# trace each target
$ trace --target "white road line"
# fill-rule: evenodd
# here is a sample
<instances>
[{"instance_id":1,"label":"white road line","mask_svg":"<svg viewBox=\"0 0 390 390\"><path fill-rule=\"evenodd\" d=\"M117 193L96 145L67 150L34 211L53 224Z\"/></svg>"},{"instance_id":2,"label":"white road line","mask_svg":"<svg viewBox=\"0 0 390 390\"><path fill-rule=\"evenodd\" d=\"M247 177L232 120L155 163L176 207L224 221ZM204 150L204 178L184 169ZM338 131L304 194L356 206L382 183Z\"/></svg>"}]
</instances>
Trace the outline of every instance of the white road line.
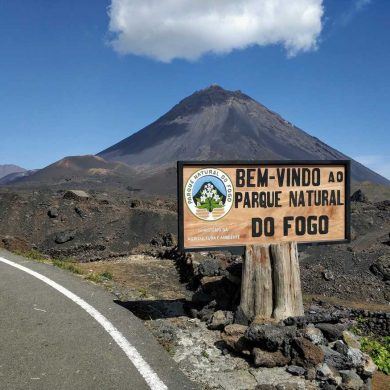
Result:
<instances>
[{"instance_id":1,"label":"white road line","mask_svg":"<svg viewBox=\"0 0 390 390\"><path fill-rule=\"evenodd\" d=\"M6 259L0 256L0 261L27 273L31 275L45 283L61 293L85 310L89 314L105 329L124 352L142 376L148 385L153 390L167 390L168 388L139 353L112 323L93 307L75 294L52 280L28 268Z\"/></svg>"}]
</instances>

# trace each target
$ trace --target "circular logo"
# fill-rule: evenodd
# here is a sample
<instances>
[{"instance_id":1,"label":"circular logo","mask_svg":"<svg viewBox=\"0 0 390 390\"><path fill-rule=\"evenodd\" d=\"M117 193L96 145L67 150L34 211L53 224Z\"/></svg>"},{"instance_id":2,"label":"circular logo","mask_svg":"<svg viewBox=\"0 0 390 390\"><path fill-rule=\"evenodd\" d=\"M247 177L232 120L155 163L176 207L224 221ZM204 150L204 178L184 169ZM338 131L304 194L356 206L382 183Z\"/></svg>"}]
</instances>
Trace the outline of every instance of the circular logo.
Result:
<instances>
[{"instance_id":1,"label":"circular logo","mask_svg":"<svg viewBox=\"0 0 390 390\"><path fill-rule=\"evenodd\" d=\"M195 172L188 180L185 187L185 200L188 207L195 216L206 221L214 221L219 219L226 215L231 209L233 202L233 185L229 176L221 170L213 168L204 168Z\"/></svg>"}]
</instances>

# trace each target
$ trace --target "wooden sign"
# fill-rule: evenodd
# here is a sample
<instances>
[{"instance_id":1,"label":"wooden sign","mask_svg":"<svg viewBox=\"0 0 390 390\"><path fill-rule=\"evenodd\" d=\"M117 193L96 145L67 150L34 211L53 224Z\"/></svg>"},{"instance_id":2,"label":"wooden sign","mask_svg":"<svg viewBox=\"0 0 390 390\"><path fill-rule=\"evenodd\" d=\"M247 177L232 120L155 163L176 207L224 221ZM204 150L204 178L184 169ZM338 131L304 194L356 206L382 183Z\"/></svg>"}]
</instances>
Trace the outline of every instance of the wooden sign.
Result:
<instances>
[{"instance_id":1,"label":"wooden sign","mask_svg":"<svg viewBox=\"0 0 390 390\"><path fill-rule=\"evenodd\" d=\"M255 161L221 162L178 162L179 241L182 250L194 250L222 248L255 244L270 244L286 242L308 243L313 242L347 242L350 238L349 206L350 178L350 161L285 161L259 162Z\"/></svg>"}]
</instances>

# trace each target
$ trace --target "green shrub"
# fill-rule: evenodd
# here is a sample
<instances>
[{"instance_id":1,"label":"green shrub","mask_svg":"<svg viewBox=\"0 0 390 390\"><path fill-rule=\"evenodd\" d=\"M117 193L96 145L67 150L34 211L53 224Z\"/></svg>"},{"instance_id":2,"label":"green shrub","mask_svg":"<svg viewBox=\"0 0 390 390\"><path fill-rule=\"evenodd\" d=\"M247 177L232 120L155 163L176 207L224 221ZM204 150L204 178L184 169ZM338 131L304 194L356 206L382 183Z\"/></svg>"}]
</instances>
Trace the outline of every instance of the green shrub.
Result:
<instances>
[{"instance_id":1,"label":"green shrub","mask_svg":"<svg viewBox=\"0 0 390 390\"><path fill-rule=\"evenodd\" d=\"M93 282L97 283L101 282L101 278L99 274L92 272L88 273L85 277L85 279L86 279Z\"/></svg>"},{"instance_id":2,"label":"green shrub","mask_svg":"<svg viewBox=\"0 0 390 390\"><path fill-rule=\"evenodd\" d=\"M28 251L15 251L15 254L40 262L47 262L49 258L37 250L32 249Z\"/></svg>"},{"instance_id":3,"label":"green shrub","mask_svg":"<svg viewBox=\"0 0 390 390\"><path fill-rule=\"evenodd\" d=\"M141 286L138 290L138 294L139 293L141 298L146 298L148 296L148 292L146 288L142 287Z\"/></svg>"},{"instance_id":4,"label":"green shrub","mask_svg":"<svg viewBox=\"0 0 390 390\"><path fill-rule=\"evenodd\" d=\"M39 262L47 263L57 267L71 272L80 275L85 275L85 279L98 283L114 279L112 273L107 270L101 273L88 273L86 276L85 273L77 264L74 258L51 258L43 254L36 250L31 250L26 252L18 251L14 251L18 255L23 256L32 260Z\"/></svg>"},{"instance_id":5,"label":"green shrub","mask_svg":"<svg viewBox=\"0 0 390 390\"><path fill-rule=\"evenodd\" d=\"M365 337L361 338L361 342L362 350L370 355L380 371L384 372L385 374L390 375L390 336L388 336L381 338Z\"/></svg>"},{"instance_id":6,"label":"green shrub","mask_svg":"<svg viewBox=\"0 0 390 390\"><path fill-rule=\"evenodd\" d=\"M110 272L106 270L107 271L102 272L100 275L102 279L107 280L111 280L113 279L113 275Z\"/></svg>"},{"instance_id":7,"label":"green shrub","mask_svg":"<svg viewBox=\"0 0 390 390\"><path fill-rule=\"evenodd\" d=\"M113 275L109 272L107 271L105 271L101 273L96 273L92 272L86 275L86 279L96 283L98 283L113 279Z\"/></svg>"},{"instance_id":8,"label":"green shrub","mask_svg":"<svg viewBox=\"0 0 390 390\"><path fill-rule=\"evenodd\" d=\"M59 268L70 271L71 272L77 274L82 274L82 271L73 263L69 261L65 261L57 259L53 259L52 262L53 265Z\"/></svg>"}]
</instances>

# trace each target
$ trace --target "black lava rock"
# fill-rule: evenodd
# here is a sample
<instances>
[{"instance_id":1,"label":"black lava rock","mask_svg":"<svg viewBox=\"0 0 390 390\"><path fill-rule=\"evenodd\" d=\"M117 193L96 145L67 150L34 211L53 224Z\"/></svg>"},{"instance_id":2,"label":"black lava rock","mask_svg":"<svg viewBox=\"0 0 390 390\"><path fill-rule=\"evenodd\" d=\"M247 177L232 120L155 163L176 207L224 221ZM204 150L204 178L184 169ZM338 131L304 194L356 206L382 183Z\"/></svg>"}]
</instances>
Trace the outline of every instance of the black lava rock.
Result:
<instances>
[{"instance_id":1,"label":"black lava rock","mask_svg":"<svg viewBox=\"0 0 390 390\"><path fill-rule=\"evenodd\" d=\"M367 196L363 193L361 189L359 189L353 193L351 197L351 201L360 202L368 202L368 200Z\"/></svg>"},{"instance_id":2,"label":"black lava rock","mask_svg":"<svg viewBox=\"0 0 390 390\"><path fill-rule=\"evenodd\" d=\"M305 374L306 370L302 367L294 365L291 365L287 367L286 371L293 375L299 376L303 376Z\"/></svg>"},{"instance_id":3,"label":"black lava rock","mask_svg":"<svg viewBox=\"0 0 390 390\"><path fill-rule=\"evenodd\" d=\"M328 341L335 341L341 338L344 327L343 327L338 324L322 323L320 323L315 326L319 329L320 329Z\"/></svg>"},{"instance_id":4,"label":"black lava rock","mask_svg":"<svg viewBox=\"0 0 390 390\"><path fill-rule=\"evenodd\" d=\"M203 276L214 276L219 274L219 271L220 265L218 260L213 258L206 258L205 260L200 263L198 270L199 270L199 274Z\"/></svg>"},{"instance_id":5,"label":"black lava rock","mask_svg":"<svg viewBox=\"0 0 390 390\"><path fill-rule=\"evenodd\" d=\"M66 231L68 232L62 232L57 234L55 238L55 243L60 244L66 243L67 242L73 240L75 236L75 232L71 231Z\"/></svg>"},{"instance_id":6,"label":"black lava rock","mask_svg":"<svg viewBox=\"0 0 390 390\"><path fill-rule=\"evenodd\" d=\"M50 218L57 218L59 215L58 209L54 207L53 207L49 209L47 213Z\"/></svg>"},{"instance_id":7,"label":"black lava rock","mask_svg":"<svg viewBox=\"0 0 390 390\"><path fill-rule=\"evenodd\" d=\"M245 336L246 338L256 344L269 351L275 351L282 348L285 343L289 343L296 336L297 328L294 326L281 326L256 324L252 324L247 330Z\"/></svg>"},{"instance_id":8,"label":"black lava rock","mask_svg":"<svg viewBox=\"0 0 390 390\"><path fill-rule=\"evenodd\" d=\"M80 217L84 219L85 217L86 219L87 215L81 208L77 207L75 207L75 211Z\"/></svg>"},{"instance_id":9,"label":"black lava rock","mask_svg":"<svg viewBox=\"0 0 390 390\"><path fill-rule=\"evenodd\" d=\"M370 267L371 272L382 280L386 281L390 280L390 255L381 255Z\"/></svg>"},{"instance_id":10,"label":"black lava rock","mask_svg":"<svg viewBox=\"0 0 390 390\"><path fill-rule=\"evenodd\" d=\"M324 355L324 362L330 366L335 368L339 370L344 369L349 367L349 365L346 356L326 346L321 346L322 351L323 349Z\"/></svg>"}]
</instances>

